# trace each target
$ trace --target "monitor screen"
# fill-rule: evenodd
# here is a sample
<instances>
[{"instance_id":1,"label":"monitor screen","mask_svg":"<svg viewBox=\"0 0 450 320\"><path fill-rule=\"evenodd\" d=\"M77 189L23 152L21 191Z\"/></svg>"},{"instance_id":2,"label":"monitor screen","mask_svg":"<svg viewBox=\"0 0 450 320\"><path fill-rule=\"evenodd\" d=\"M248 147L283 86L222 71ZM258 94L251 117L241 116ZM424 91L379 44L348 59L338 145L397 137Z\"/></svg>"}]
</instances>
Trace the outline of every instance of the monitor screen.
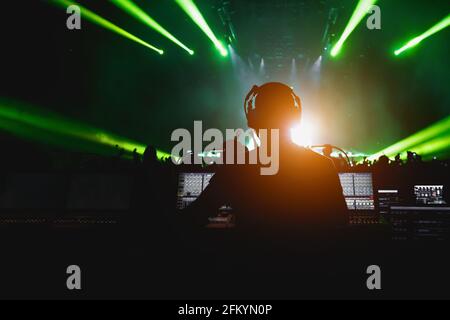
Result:
<instances>
[{"instance_id":1,"label":"monitor screen","mask_svg":"<svg viewBox=\"0 0 450 320\"><path fill-rule=\"evenodd\" d=\"M177 205L177 209L183 209L190 205L194 201L195 201L202 192L208 185L210 180L214 174L210 172L198 172L194 173L180 173L178 177Z\"/></svg>"},{"instance_id":2,"label":"monitor screen","mask_svg":"<svg viewBox=\"0 0 450 320\"><path fill-rule=\"evenodd\" d=\"M401 200L400 201L399 190L397 189L379 189L378 192L378 205L380 214L383 215L388 214L391 206L398 205L400 204Z\"/></svg>"},{"instance_id":3,"label":"monitor screen","mask_svg":"<svg viewBox=\"0 0 450 320\"><path fill-rule=\"evenodd\" d=\"M340 173L339 176L346 202L349 210L361 210L359 211L375 210L373 189L372 173Z\"/></svg>"},{"instance_id":4,"label":"monitor screen","mask_svg":"<svg viewBox=\"0 0 450 320\"><path fill-rule=\"evenodd\" d=\"M421 204L428 205L445 204L444 197L443 198L444 186L442 185L414 185L414 192L416 200L416 203Z\"/></svg>"}]
</instances>

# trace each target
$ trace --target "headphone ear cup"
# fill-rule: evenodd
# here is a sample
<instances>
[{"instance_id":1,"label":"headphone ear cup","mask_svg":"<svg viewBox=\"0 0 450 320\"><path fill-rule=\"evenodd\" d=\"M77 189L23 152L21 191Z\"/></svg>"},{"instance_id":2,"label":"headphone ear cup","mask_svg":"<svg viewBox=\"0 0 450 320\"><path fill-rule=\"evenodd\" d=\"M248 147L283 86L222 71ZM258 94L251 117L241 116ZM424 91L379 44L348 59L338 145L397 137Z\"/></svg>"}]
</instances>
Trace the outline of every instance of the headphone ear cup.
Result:
<instances>
[{"instance_id":1,"label":"headphone ear cup","mask_svg":"<svg viewBox=\"0 0 450 320\"><path fill-rule=\"evenodd\" d=\"M294 98L295 102L297 106L295 109L301 110L301 101L299 97L300 96L297 96L292 90L292 94Z\"/></svg>"},{"instance_id":2,"label":"headphone ear cup","mask_svg":"<svg viewBox=\"0 0 450 320\"><path fill-rule=\"evenodd\" d=\"M249 127L254 127L255 117L255 113L253 100L257 94L258 86L254 85L248 94L247 94L244 105L244 110L247 118L247 122Z\"/></svg>"}]
</instances>

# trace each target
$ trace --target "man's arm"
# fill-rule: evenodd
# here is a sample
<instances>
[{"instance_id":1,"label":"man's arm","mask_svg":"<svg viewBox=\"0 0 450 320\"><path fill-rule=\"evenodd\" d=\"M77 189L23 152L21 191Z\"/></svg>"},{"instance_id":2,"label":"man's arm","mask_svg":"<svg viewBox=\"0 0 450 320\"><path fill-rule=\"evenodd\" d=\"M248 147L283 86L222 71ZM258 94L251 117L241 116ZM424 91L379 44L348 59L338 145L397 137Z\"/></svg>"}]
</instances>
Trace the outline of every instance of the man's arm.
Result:
<instances>
[{"instance_id":1,"label":"man's arm","mask_svg":"<svg viewBox=\"0 0 450 320\"><path fill-rule=\"evenodd\" d=\"M217 214L219 208L226 203L225 190L225 186L222 177L222 172L218 171L211 179L208 186L206 188L194 202L187 208L181 211L182 219L186 224L195 226L196 227L202 227L208 224L208 218Z\"/></svg>"},{"instance_id":2,"label":"man's arm","mask_svg":"<svg viewBox=\"0 0 450 320\"><path fill-rule=\"evenodd\" d=\"M330 206L329 211L338 226L344 226L348 225L349 219L349 214L348 209L343 192L342 185L341 185L338 172L331 159L328 165L327 175L328 189L326 194L329 199Z\"/></svg>"}]
</instances>

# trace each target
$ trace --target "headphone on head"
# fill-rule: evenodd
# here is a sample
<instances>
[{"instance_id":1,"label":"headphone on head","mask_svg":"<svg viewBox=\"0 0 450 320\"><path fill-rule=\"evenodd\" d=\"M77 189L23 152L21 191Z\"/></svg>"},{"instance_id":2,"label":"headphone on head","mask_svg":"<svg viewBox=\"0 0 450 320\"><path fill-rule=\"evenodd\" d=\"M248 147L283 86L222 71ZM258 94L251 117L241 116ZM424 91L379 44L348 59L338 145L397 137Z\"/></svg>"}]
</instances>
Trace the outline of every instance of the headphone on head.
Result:
<instances>
[{"instance_id":1,"label":"headphone on head","mask_svg":"<svg viewBox=\"0 0 450 320\"><path fill-rule=\"evenodd\" d=\"M244 111L246 115L248 124L249 127L254 128L258 121L258 114L256 108L255 99L264 87L260 87L256 85L254 85L247 95L245 99L244 106ZM293 108L289 108L300 118L301 112L301 101L299 97L295 93L292 87L289 87L285 85L280 83L282 85L290 89L290 92L294 101Z\"/></svg>"}]
</instances>

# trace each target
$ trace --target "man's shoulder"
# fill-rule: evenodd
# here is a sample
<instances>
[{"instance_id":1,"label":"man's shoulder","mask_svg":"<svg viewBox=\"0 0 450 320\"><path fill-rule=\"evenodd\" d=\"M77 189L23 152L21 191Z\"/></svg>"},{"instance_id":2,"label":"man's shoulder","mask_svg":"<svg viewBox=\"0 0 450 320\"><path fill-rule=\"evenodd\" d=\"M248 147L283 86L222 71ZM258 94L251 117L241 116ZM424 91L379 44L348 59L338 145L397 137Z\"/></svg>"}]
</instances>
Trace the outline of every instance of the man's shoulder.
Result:
<instances>
[{"instance_id":1,"label":"man's shoulder","mask_svg":"<svg viewBox=\"0 0 450 320\"><path fill-rule=\"evenodd\" d=\"M315 166L332 170L335 170L335 167L333 161L329 158L318 153L310 149L306 148L299 148L298 153L297 151L297 156L305 162Z\"/></svg>"}]
</instances>

